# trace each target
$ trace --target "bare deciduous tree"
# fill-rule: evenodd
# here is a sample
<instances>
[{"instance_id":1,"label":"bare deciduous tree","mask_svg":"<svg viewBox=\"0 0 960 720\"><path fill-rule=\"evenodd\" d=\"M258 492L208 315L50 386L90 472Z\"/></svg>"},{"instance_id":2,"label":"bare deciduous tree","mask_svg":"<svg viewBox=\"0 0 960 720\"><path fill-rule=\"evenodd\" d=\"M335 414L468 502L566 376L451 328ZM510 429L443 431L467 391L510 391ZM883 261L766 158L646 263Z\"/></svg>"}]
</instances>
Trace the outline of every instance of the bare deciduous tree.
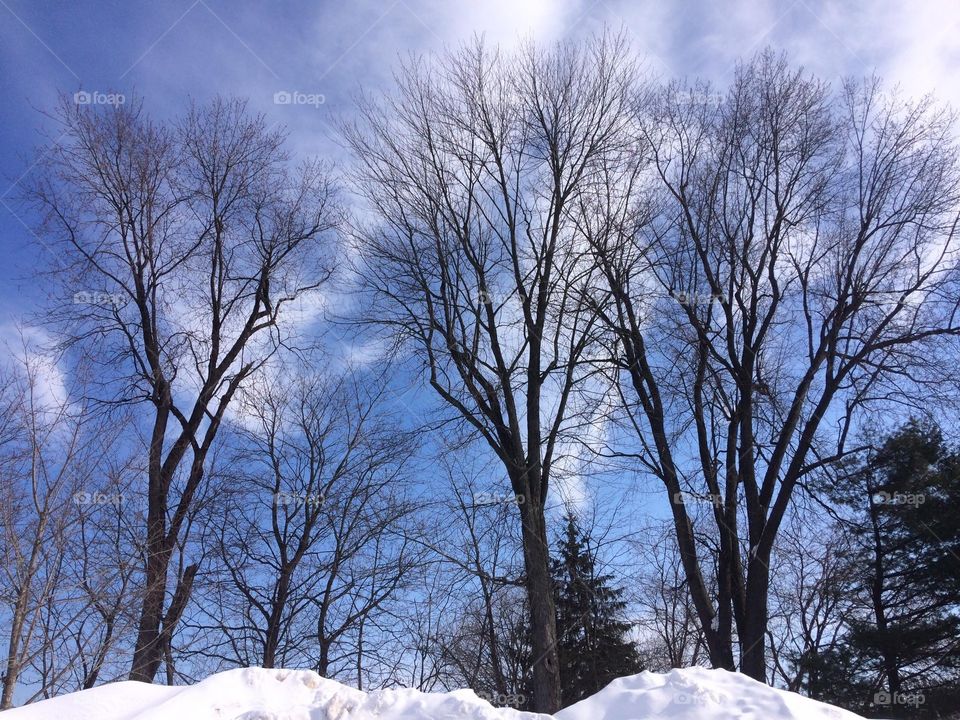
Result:
<instances>
[{"instance_id":1,"label":"bare deciduous tree","mask_svg":"<svg viewBox=\"0 0 960 720\"><path fill-rule=\"evenodd\" d=\"M578 287L586 285L594 269L573 211L581 195L594 183L601 158L620 144L633 69L623 39L602 37L583 44L563 43L546 52L530 46L511 56L487 49L479 42L430 65L415 60L398 73L398 92L382 105L362 103L361 121L344 132L359 161L357 184L372 208L371 220L356 231L364 263L360 273L372 297L371 320L390 330L414 352L431 386L458 418L485 439L506 470L512 493L525 499L518 507L521 520L528 600L532 617L536 709L549 713L559 709L560 685L544 506L565 435L582 415L575 389L593 372L583 361L595 335L595 316Z\"/></svg>"},{"instance_id":2,"label":"bare deciduous tree","mask_svg":"<svg viewBox=\"0 0 960 720\"><path fill-rule=\"evenodd\" d=\"M511 698L521 702L527 690L524 684L532 669L515 665L521 654L511 657L510 648L511 636L519 629L519 641L526 643L526 604L523 600L521 547L515 509L520 499L511 493L502 492L497 484L480 483L475 477L488 475L493 469L485 466L477 472L458 465L448 467L449 498L427 510L449 520L443 529L426 536L424 541L437 568L442 572L450 601L444 608L446 621L421 641L431 644L431 661L447 687L468 687L495 704L505 704Z\"/></svg>"},{"instance_id":3,"label":"bare deciduous tree","mask_svg":"<svg viewBox=\"0 0 960 720\"><path fill-rule=\"evenodd\" d=\"M88 678L76 674L76 665L95 657L95 667L87 667L94 681L114 638L102 636L95 627L92 636L84 628L88 620L102 613L115 618L119 611L106 606L127 601L127 596L112 587L118 560L110 559L94 572L84 563L88 553L96 551L85 527L104 512L106 505L119 502L101 477L108 469L106 458L113 455L117 432L104 418L91 415L89 406L70 394L78 388L64 385L57 366L36 347L25 343L5 370L0 397L0 496L4 585L2 597L6 642L0 708L10 708L25 672L28 676L23 684L27 699L49 697L59 689L75 690L88 686Z\"/></svg>"},{"instance_id":4,"label":"bare deciduous tree","mask_svg":"<svg viewBox=\"0 0 960 720\"><path fill-rule=\"evenodd\" d=\"M708 660L702 631L692 602L676 547L676 541L669 528L665 529L633 543L635 550L647 560L648 567L633 589L632 600L638 611L639 644L646 669L661 672L671 669L699 665Z\"/></svg>"},{"instance_id":5,"label":"bare deciduous tree","mask_svg":"<svg viewBox=\"0 0 960 720\"><path fill-rule=\"evenodd\" d=\"M638 155L650 160L649 170L622 173L638 183L617 183L609 201L598 201L606 219L591 240L615 302L602 312L613 335L629 418L642 445L636 454L645 469L662 481L669 497L684 570L714 666L733 668L735 626L740 670L762 681L767 671L765 647L771 551L798 483L814 470L850 453L848 432L870 407L927 400L956 381L956 336L960 331L957 224L960 201L953 117L927 100L909 104L883 94L877 82L846 83L838 94L768 51L740 67L726 97L716 99L705 87L668 86L640 109ZM711 500L712 535L718 539L717 600L712 599L684 494Z\"/></svg>"},{"instance_id":6,"label":"bare deciduous tree","mask_svg":"<svg viewBox=\"0 0 960 720\"><path fill-rule=\"evenodd\" d=\"M177 125L160 125L150 120L137 100L102 110L62 100L58 117L63 135L39 160L40 174L31 195L44 219L40 234L63 251L57 277L72 300L54 312L69 345L86 344L101 362L107 401L147 405L141 417L149 427L143 599L130 678L152 681L174 630L177 614L167 604L187 598L197 567L189 567L168 597L168 569L225 413L238 389L268 358L290 329L281 322L285 308L328 278L321 245L338 220L333 191L324 166L311 162L295 172L288 169L281 132L269 129L262 118L249 115L243 102L223 100L192 110Z\"/></svg>"},{"instance_id":7,"label":"bare deciduous tree","mask_svg":"<svg viewBox=\"0 0 960 720\"><path fill-rule=\"evenodd\" d=\"M782 533L774 554L775 561L772 566L771 596L772 606L768 636L772 664L770 684L783 683L790 690L798 692L806 686L813 695L828 680L818 677L817 659L839 649L847 622L854 613L853 570L848 555L848 539L837 525L805 521L815 510L807 505L803 519L793 512L789 525Z\"/></svg>"},{"instance_id":8,"label":"bare deciduous tree","mask_svg":"<svg viewBox=\"0 0 960 720\"><path fill-rule=\"evenodd\" d=\"M415 449L414 440L384 408L384 389L370 378L329 373L261 380L244 393L237 408L242 419L231 460L217 553L226 577L215 604L224 609L211 628L218 641L205 651L232 663L267 667L309 665L325 676L343 677L362 665L361 627L373 637L373 619L404 586L421 552L408 537L407 519L414 507L405 497L406 466Z\"/></svg>"}]
</instances>

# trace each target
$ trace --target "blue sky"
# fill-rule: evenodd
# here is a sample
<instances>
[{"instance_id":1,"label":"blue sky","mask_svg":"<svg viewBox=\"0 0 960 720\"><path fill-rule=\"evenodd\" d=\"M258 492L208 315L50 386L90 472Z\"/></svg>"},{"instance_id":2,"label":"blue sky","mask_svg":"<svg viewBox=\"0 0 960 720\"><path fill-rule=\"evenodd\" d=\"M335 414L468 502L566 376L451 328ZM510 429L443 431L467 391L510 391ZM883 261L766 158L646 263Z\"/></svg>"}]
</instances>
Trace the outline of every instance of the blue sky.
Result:
<instances>
[{"instance_id":1,"label":"blue sky","mask_svg":"<svg viewBox=\"0 0 960 720\"><path fill-rule=\"evenodd\" d=\"M401 55L433 52L483 33L490 41L508 45L529 34L544 42L610 27L625 28L650 71L664 78L702 76L723 86L731 76L737 59L768 46L781 49L828 81L875 71L913 96L931 91L960 108L960 2L939 0L731 0L478 0L469 3L450 0L284 0L272 3L243 0L0 0L0 287L0 354L17 345L16 329L40 309L48 288L33 272L46 264L46 252L31 235L32 217L15 201L21 183L31 176L30 154L52 129L43 111L52 107L59 92L140 94L150 112L159 117L180 114L190 99L203 100L217 94L246 96L252 107L288 129L291 149L297 155L323 155L345 163L330 122L352 112L352 95L362 87L374 93L391 87L391 69ZM604 492L587 492L599 514L666 513L662 488L638 487L621 496L622 484L608 480ZM395 402L416 418L420 400L415 381L398 379ZM275 94L284 92L324 98L322 103L275 104ZM65 378L51 368L47 392L57 394Z\"/></svg>"},{"instance_id":2,"label":"blue sky","mask_svg":"<svg viewBox=\"0 0 960 720\"><path fill-rule=\"evenodd\" d=\"M723 84L737 58L769 44L783 49L827 79L876 71L915 94L935 89L943 99L960 100L954 69L960 66L960 4L940 0L894 1L760 0L727 2L628 0L353 0L349 2L290 0L272 3L243 0L0 0L0 200L0 325L7 327L31 312L44 297L43 284L30 276L44 251L31 242L31 220L15 202L19 181L30 172L30 153L51 126L41 112L51 107L58 91L139 93L152 113L159 115L179 113L189 98L202 99L218 93L248 96L253 107L289 129L292 148L296 153L338 156L329 120L351 111L351 97L361 86L373 91L390 86L392 64L406 53L428 53L483 32L491 41L508 44L529 33L544 41L587 32L605 25L625 27L652 71L664 77L701 75ZM314 103L281 105L273 103L277 92L297 92L315 97Z\"/></svg>"},{"instance_id":3,"label":"blue sky","mask_svg":"<svg viewBox=\"0 0 960 720\"><path fill-rule=\"evenodd\" d=\"M190 99L203 100L216 94L244 96L271 121L286 126L294 155L322 155L345 163L330 122L353 111L352 96L361 88L374 92L391 87L391 68L406 54L430 53L483 33L489 41L509 45L530 34L545 42L609 27L625 29L651 72L662 77L702 76L722 85L730 78L737 59L769 45L784 50L827 80L877 72L912 95L932 91L960 107L960 87L955 74L960 62L960 3L930 0L907 3L888 0L675 0L477 0L473 3L448 0L285 0L271 3L248 0L0 0L0 273L0 351L18 345L16 330L42 307L48 286L33 271L46 265L46 251L32 236L33 219L16 200L20 184L31 177L31 153L52 131L44 112L53 106L58 92L118 93L142 96L149 111L159 117L180 114ZM301 93L302 104L275 104L277 93Z\"/></svg>"}]
</instances>

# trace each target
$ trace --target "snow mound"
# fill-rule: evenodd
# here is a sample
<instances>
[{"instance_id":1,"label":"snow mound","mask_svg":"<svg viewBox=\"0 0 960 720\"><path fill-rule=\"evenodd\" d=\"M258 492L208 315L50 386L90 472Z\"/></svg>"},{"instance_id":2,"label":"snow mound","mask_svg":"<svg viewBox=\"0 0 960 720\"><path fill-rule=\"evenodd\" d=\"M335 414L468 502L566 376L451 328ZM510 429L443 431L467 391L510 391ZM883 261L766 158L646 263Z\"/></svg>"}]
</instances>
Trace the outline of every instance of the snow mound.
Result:
<instances>
[{"instance_id":1,"label":"snow mound","mask_svg":"<svg viewBox=\"0 0 960 720\"><path fill-rule=\"evenodd\" d=\"M445 693L425 693L405 688L363 692L324 678L312 671L247 668L218 673L194 685L169 687L127 681L114 683L44 701L5 712L2 720L543 720L549 716L495 708L468 689Z\"/></svg>"},{"instance_id":2,"label":"snow mound","mask_svg":"<svg viewBox=\"0 0 960 720\"><path fill-rule=\"evenodd\" d=\"M494 707L468 690L428 694L407 688L364 692L344 686L310 671L249 668L218 673L192 686L170 687L123 681L6 711L2 720L549 720L549 716ZM645 673L616 680L599 693L556 714L556 720L746 720L853 720L860 716L787 692L774 689L736 673L691 667L663 674Z\"/></svg>"},{"instance_id":3,"label":"snow mound","mask_svg":"<svg viewBox=\"0 0 960 720\"><path fill-rule=\"evenodd\" d=\"M662 718L673 720L856 720L862 716L790 692L773 688L739 673L696 667L670 671L665 674L645 672L615 680L597 694L559 712L555 717L559 720L650 720Z\"/></svg>"}]
</instances>

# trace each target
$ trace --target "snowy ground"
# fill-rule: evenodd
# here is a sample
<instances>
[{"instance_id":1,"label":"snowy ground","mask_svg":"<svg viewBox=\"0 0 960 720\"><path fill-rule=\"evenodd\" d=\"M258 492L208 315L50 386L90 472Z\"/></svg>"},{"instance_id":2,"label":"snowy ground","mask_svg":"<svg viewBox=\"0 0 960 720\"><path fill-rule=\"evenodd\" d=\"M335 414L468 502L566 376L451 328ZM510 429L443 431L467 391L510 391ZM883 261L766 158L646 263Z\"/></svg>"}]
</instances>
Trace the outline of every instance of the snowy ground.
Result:
<instances>
[{"instance_id":1,"label":"snowy ground","mask_svg":"<svg viewBox=\"0 0 960 720\"><path fill-rule=\"evenodd\" d=\"M494 708L467 689L448 693L423 693L405 688L364 693L307 671L266 670L257 668L233 670L215 675L193 686L169 687L123 681L4 712L2 720L546 720L549 716ZM644 720L662 718L681 720L854 720L857 715L786 692L774 689L738 674L692 667L664 674L646 673L619 679L596 695L556 714L556 720Z\"/></svg>"}]
</instances>

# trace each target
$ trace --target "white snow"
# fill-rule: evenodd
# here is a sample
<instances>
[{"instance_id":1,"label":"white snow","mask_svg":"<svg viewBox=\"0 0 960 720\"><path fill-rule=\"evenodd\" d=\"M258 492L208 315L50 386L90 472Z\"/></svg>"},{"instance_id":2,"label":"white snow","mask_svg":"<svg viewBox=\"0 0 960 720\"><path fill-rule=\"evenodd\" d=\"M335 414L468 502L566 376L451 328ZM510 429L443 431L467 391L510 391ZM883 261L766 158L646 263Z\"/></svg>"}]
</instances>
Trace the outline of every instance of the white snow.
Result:
<instances>
[{"instance_id":1,"label":"white snow","mask_svg":"<svg viewBox=\"0 0 960 720\"><path fill-rule=\"evenodd\" d=\"M273 670L250 668L222 672L192 686L167 687L133 682L119 682L6 711L2 720L548 720L549 716L493 707L467 689L446 693L423 693L409 688L362 692L304 670ZM556 714L556 720L735 720L854 720L857 715L764 685L739 674L700 668L690 668L662 674L646 672L614 681L601 692Z\"/></svg>"},{"instance_id":2,"label":"white snow","mask_svg":"<svg viewBox=\"0 0 960 720\"><path fill-rule=\"evenodd\" d=\"M790 692L773 688L739 673L695 667L671 671L665 674L647 672L615 680L600 692L558 713L557 720L644 720L658 718L674 720L854 720L862 716Z\"/></svg>"}]
</instances>

